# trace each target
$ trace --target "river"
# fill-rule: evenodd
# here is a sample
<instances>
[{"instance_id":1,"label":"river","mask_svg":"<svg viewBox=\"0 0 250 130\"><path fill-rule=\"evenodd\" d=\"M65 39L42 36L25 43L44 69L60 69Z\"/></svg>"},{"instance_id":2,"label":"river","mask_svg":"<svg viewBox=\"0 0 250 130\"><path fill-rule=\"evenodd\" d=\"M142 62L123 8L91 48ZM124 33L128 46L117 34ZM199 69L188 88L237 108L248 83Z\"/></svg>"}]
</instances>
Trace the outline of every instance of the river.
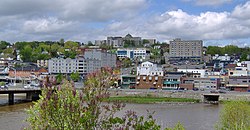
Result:
<instances>
[{"instance_id":1,"label":"river","mask_svg":"<svg viewBox=\"0 0 250 130\"><path fill-rule=\"evenodd\" d=\"M182 123L187 130L212 130L219 117L219 110L221 109L221 105L201 104L203 103L193 104L189 103L179 104L160 103L158 104L127 104L125 108L122 112L118 113L118 115L122 116L126 110L132 110L136 111L138 115L146 115L148 110L151 112L155 112L153 116L161 126L166 127L171 127L178 122ZM0 125L2 130L19 130L24 128L28 124L24 121L27 117L27 114L25 113L25 109L28 109L32 103L19 103L21 104L10 105L12 106L6 105L0 105ZM7 104L7 99L0 97L0 104ZM18 97L17 99L16 101L18 101Z\"/></svg>"}]
</instances>

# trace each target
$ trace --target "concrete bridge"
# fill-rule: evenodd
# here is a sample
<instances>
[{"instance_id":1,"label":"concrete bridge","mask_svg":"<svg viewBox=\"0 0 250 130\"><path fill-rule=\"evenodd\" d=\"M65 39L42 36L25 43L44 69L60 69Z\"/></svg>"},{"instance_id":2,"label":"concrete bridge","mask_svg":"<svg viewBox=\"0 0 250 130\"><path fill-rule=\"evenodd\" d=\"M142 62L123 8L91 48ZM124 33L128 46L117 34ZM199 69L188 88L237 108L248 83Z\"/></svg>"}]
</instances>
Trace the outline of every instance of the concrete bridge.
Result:
<instances>
[{"instance_id":1,"label":"concrete bridge","mask_svg":"<svg viewBox=\"0 0 250 130\"><path fill-rule=\"evenodd\" d=\"M13 89L9 90L5 89L6 90L1 89L3 90L0 90L0 94L8 94L8 99L9 105L13 105L14 103L14 95L20 93L25 93L26 95L26 99L31 101L34 100L38 99L39 95L41 94L41 90L39 89Z\"/></svg>"}]
</instances>

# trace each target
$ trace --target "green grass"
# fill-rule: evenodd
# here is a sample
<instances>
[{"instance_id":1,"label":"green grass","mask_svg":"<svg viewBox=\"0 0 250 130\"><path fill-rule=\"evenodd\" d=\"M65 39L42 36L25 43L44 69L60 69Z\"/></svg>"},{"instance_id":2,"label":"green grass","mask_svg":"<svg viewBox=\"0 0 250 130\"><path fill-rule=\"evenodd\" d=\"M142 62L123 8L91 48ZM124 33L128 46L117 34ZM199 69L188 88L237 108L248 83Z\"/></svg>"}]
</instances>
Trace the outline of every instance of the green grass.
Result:
<instances>
[{"instance_id":1,"label":"green grass","mask_svg":"<svg viewBox=\"0 0 250 130\"><path fill-rule=\"evenodd\" d=\"M181 98L177 98L161 97L147 97L131 96L126 96L124 97L111 97L105 100L108 101L112 102L115 101L119 101L128 103L132 103L147 104L152 103L169 102L193 102L197 103L201 101L197 99Z\"/></svg>"}]
</instances>

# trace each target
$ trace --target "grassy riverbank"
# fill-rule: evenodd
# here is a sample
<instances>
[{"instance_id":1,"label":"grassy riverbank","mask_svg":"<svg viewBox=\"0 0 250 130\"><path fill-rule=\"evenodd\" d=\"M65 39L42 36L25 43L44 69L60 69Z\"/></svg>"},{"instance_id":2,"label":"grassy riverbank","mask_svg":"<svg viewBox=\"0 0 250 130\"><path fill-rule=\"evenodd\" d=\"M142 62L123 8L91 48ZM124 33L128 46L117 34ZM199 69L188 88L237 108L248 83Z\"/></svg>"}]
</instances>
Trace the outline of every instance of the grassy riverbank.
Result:
<instances>
[{"instance_id":1,"label":"grassy riverbank","mask_svg":"<svg viewBox=\"0 0 250 130\"><path fill-rule=\"evenodd\" d=\"M123 97L111 97L105 101L111 101L109 102L115 101L119 101L127 103L132 103L147 104L152 103L169 102L192 102L197 103L201 101L197 99L181 98L177 98L161 97L148 97L132 96L125 96Z\"/></svg>"}]
</instances>

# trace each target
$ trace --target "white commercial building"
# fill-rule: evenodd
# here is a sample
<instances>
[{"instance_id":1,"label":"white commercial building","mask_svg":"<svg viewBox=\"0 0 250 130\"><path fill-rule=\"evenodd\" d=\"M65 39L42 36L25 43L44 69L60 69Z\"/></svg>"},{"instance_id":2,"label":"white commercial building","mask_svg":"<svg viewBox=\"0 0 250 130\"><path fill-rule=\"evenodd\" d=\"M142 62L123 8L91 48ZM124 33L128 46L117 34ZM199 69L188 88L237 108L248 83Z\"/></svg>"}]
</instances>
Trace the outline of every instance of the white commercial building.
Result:
<instances>
[{"instance_id":1,"label":"white commercial building","mask_svg":"<svg viewBox=\"0 0 250 130\"><path fill-rule=\"evenodd\" d=\"M117 57L121 58L125 58L126 57L132 59L138 58L144 60L149 59L150 57L150 51L145 48L125 48L121 49L118 49L117 52Z\"/></svg>"},{"instance_id":2,"label":"white commercial building","mask_svg":"<svg viewBox=\"0 0 250 130\"><path fill-rule=\"evenodd\" d=\"M157 65L147 61L148 62L144 62L138 67L137 68L137 73L138 77L140 75L155 76L156 75L161 76L165 75L163 73L163 71L161 67L157 67Z\"/></svg>"},{"instance_id":3,"label":"white commercial building","mask_svg":"<svg viewBox=\"0 0 250 130\"><path fill-rule=\"evenodd\" d=\"M178 69L177 72L191 73L196 74L200 74L199 78L204 78L208 76L208 74L207 70L203 69Z\"/></svg>"}]
</instances>

